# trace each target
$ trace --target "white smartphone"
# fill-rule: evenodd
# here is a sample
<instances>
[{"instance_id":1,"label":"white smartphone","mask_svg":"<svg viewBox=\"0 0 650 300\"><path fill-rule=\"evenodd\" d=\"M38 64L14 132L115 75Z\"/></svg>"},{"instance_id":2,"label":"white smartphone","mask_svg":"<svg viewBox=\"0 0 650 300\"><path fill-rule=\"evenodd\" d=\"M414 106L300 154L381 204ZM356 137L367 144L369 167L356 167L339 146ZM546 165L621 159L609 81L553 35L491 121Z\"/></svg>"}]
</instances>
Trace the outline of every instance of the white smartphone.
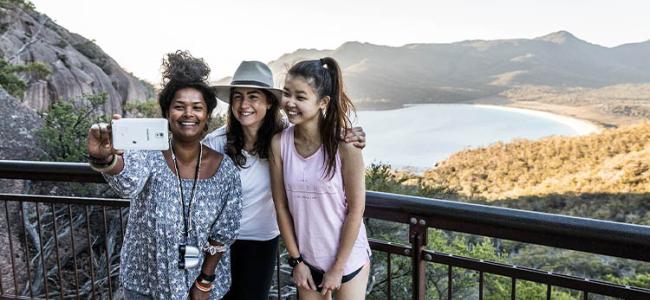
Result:
<instances>
[{"instance_id":1,"label":"white smartphone","mask_svg":"<svg viewBox=\"0 0 650 300\"><path fill-rule=\"evenodd\" d=\"M113 148L121 150L166 150L169 148L168 133L168 120L161 118L125 118L123 119L113 120L111 124L112 130L112 136Z\"/></svg>"}]
</instances>

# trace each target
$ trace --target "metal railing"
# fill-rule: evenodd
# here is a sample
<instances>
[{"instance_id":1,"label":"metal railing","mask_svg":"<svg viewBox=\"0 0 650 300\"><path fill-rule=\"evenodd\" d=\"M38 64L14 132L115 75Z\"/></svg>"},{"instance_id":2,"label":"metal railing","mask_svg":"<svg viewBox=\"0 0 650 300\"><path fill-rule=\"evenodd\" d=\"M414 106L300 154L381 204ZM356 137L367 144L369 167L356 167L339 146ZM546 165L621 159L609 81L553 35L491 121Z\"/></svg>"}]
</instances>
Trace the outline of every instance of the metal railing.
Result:
<instances>
[{"instance_id":1,"label":"metal railing","mask_svg":"<svg viewBox=\"0 0 650 300\"><path fill-rule=\"evenodd\" d=\"M411 299L429 299L426 294L426 270L428 262L447 266L447 299L454 297L453 281L455 268L477 272L477 298L483 300L486 274L509 277L511 299L517 298L517 281L530 281L546 285L546 299L551 299L551 290L555 287L580 291L584 300L593 294L625 299L650 299L650 290L580 277L566 275L519 266L438 252L434 249L426 249L430 228L508 240L623 258L650 263L650 227L566 216L441 200L376 192L367 192L365 217L408 225L408 242L396 243L370 238L372 251L386 256L386 296L392 298L393 265L395 260L407 258L410 262ZM5 229L0 221L0 229L6 231L8 247L0 248L0 257L9 257L10 270L0 272L0 299L92 297L113 298L113 293L118 289L117 278L119 259L118 247L124 230L124 212L129 200L117 199L10 194L0 194L0 200L4 202ZM0 178L15 179L104 183L103 178L83 163L54 163L11 161L0 161ZM85 222L84 232L62 233L60 229L75 222ZM55 245L49 244L47 248L56 249L46 256L30 257L35 252L44 253L44 235L49 234ZM28 232L25 218L47 222L38 224ZM63 238L70 240L71 249L60 250L59 241ZM79 253L74 247L83 241L90 251ZM88 292L80 292L80 277L91 284L83 288ZM279 261L276 282L281 285L283 281ZM274 287L275 296L282 298L282 286ZM60 251L65 251L70 259L61 262ZM42 286L35 295L34 284L40 280ZM111 235L107 231L117 226L120 230ZM50 269L46 275L33 273ZM43 218L42 213L48 213L50 218ZM380 264L375 256L373 264ZM47 268L47 264L58 267ZM101 264L101 270L94 269Z\"/></svg>"}]
</instances>

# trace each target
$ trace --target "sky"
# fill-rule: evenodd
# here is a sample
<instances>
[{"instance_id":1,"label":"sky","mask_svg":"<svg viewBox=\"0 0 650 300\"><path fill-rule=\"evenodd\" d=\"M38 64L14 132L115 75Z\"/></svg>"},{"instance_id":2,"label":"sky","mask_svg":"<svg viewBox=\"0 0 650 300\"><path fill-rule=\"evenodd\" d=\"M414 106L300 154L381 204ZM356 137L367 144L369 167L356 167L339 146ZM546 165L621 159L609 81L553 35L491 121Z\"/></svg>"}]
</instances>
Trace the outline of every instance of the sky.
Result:
<instances>
[{"instance_id":1,"label":"sky","mask_svg":"<svg viewBox=\"0 0 650 300\"><path fill-rule=\"evenodd\" d=\"M533 38L563 29L586 41L608 47L650 40L650 1L644 0L489 0L331 0L325 1L285 0L187 0L183 1L163 0L32 0L38 11L47 15L60 25L95 42L125 69L154 84L160 83L160 67L164 54L180 49L188 50L195 56L204 58L212 69L211 79L216 80L232 74L242 60L257 60L268 62L301 48L334 49L347 41L357 41L390 46L400 46L411 43L446 43L472 39L486 39Z\"/></svg>"}]
</instances>

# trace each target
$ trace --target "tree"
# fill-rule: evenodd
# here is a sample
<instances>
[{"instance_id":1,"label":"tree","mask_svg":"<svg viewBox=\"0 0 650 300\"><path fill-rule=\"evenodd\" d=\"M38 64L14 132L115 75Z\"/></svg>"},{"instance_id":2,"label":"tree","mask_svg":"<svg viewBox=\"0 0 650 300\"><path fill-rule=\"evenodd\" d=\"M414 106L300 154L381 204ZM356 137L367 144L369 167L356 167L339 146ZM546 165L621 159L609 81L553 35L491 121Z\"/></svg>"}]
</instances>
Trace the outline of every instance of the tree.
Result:
<instances>
[{"instance_id":1,"label":"tree","mask_svg":"<svg viewBox=\"0 0 650 300\"><path fill-rule=\"evenodd\" d=\"M18 98L22 97L28 85L18 76L22 73L36 79L44 78L52 72L45 64L38 62L29 63L24 65L13 65L0 58L0 86L13 96Z\"/></svg>"},{"instance_id":2,"label":"tree","mask_svg":"<svg viewBox=\"0 0 650 300\"><path fill-rule=\"evenodd\" d=\"M106 93L100 93L91 95L83 95L79 101L70 102L68 101L60 101L54 104L49 112L42 114L45 124L43 128L37 130L36 135L42 148L47 154L46 159L52 161L81 162L87 160L87 155L86 142L88 130L93 123L106 122L107 118L102 115L98 115L99 109L106 101L107 97Z\"/></svg>"}]
</instances>

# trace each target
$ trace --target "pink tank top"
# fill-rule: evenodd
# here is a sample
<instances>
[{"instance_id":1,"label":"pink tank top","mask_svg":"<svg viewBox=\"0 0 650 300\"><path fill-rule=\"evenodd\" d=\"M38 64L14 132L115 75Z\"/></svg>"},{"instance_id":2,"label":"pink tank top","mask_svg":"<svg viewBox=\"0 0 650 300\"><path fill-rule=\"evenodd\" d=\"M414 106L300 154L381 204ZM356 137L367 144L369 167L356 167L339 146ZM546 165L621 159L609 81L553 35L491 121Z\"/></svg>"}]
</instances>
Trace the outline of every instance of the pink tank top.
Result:
<instances>
[{"instance_id":1,"label":"pink tank top","mask_svg":"<svg viewBox=\"0 0 650 300\"><path fill-rule=\"evenodd\" d=\"M347 204L341 172L341 161L337 152L335 174L331 180L325 175L324 152L322 147L309 157L303 157L297 152L294 142L294 126L284 129L281 138L281 153L283 164L284 185L288 200L289 209L293 219L294 227L299 249L304 259L307 263L324 271L328 271L335 261L342 229L347 210ZM369 260L370 250L366 234L365 226L362 221L359 233L344 269L344 276L360 268Z\"/></svg>"}]
</instances>

